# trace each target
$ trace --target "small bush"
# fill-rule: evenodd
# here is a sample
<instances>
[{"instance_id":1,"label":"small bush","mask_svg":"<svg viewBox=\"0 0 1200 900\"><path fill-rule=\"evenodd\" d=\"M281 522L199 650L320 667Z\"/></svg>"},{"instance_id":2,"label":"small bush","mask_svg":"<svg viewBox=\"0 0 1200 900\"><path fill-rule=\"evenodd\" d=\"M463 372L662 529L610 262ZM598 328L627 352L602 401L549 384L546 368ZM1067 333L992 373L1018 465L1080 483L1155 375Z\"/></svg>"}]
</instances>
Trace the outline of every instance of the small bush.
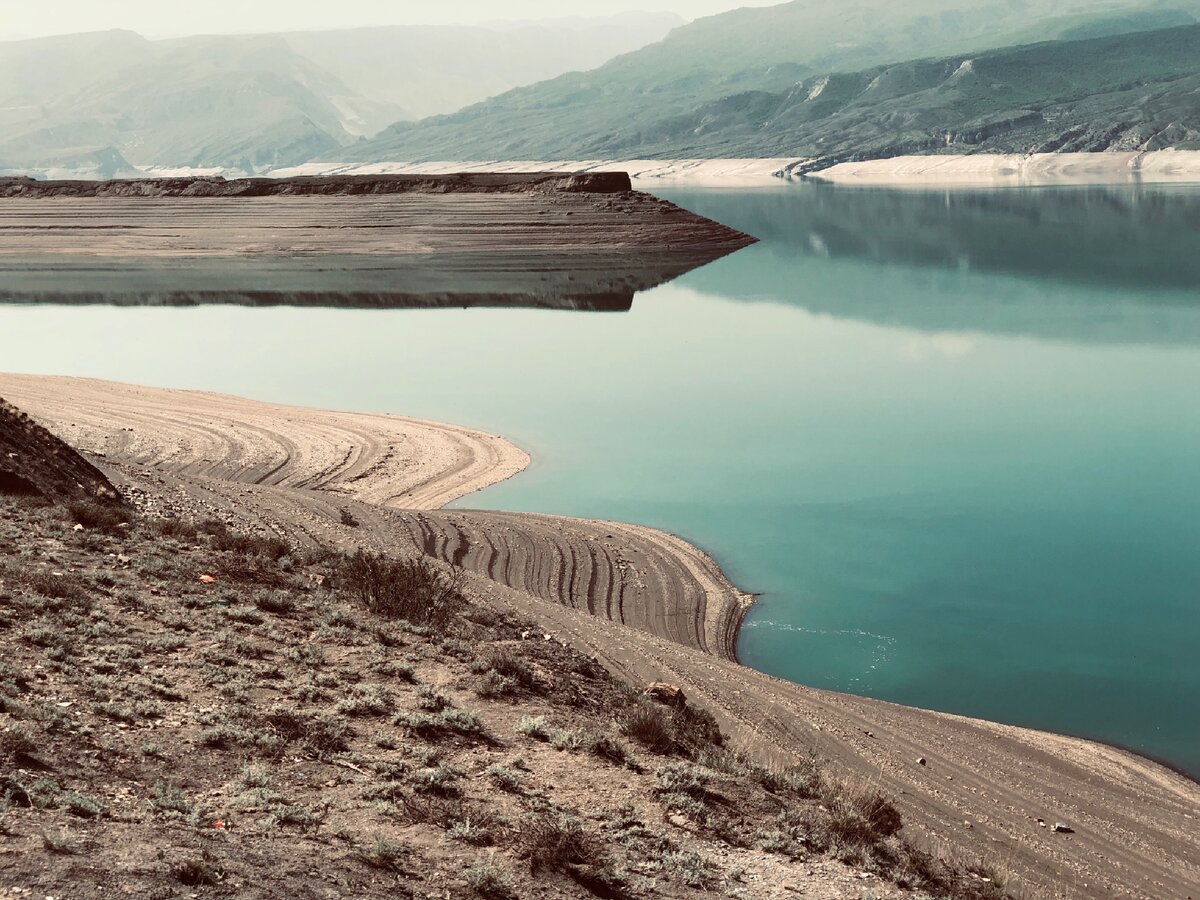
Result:
<instances>
[{"instance_id":1,"label":"small bush","mask_svg":"<svg viewBox=\"0 0 1200 900\"><path fill-rule=\"evenodd\" d=\"M211 520L200 525L201 531L211 536L212 544L217 550L247 557L260 557L277 562L290 554L291 548L286 541L276 536L267 536L249 535L233 532L223 523Z\"/></svg>"},{"instance_id":2,"label":"small bush","mask_svg":"<svg viewBox=\"0 0 1200 900\"><path fill-rule=\"evenodd\" d=\"M602 844L585 830L581 822L577 818L552 810L526 815L521 824L519 853L521 857L529 861L531 872L535 873L541 870L561 871L572 865L601 866L605 861L605 853Z\"/></svg>"},{"instance_id":3,"label":"small bush","mask_svg":"<svg viewBox=\"0 0 1200 900\"><path fill-rule=\"evenodd\" d=\"M670 714L661 707L640 703L628 715L622 725L622 730L625 735L653 752L670 755L679 749Z\"/></svg>"},{"instance_id":4,"label":"small bush","mask_svg":"<svg viewBox=\"0 0 1200 900\"><path fill-rule=\"evenodd\" d=\"M449 766L441 765L434 767L420 769L409 774L407 780L418 792L429 793L445 796L457 796L461 794L461 790L456 783L462 778L462 772Z\"/></svg>"},{"instance_id":5,"label":"small bush","mask_svg":"<svg viewBox=\"0 0 1200 900\"><path fill-rule=\"evenodd\" d=\"M397 869L402 848L397 844L382 837L376 837L370 846L360 851L359 858L368 865L374 868L389 870Z\"/></svg>"},{"instance_id":6,"label":"small bush","mask_svg":"<svg viewBox=\"0 0 1200 900\"><path fill-rule=\"evenodd\" d=\"M373 613L389 618L402 619L415 624L443 627L453 620L465 606L461 593L463 575L459 569L452 576L425 557L414 559L395 559L360 551L354 555L345 557L338 568L337 579L340 586L355 596Z\"/></svg>"},{"instance_id":7,"label":"small bush","mask_svg":"<svg viewBox=\"0 0 1200 900\"><path fill-rule=\"evenodd\" d=\"M334 753L346 750L352 732L348 724L338 717L326 714L318 715L303 714L284 709L271 711L264 719L286 744L299 744L320 759Z\"/></svg>"},{"instance_id":8,"label":"small bush","mask_svg":"<svg viewBox=\"0 0 1200 900\"><path fill-rule=\"evenodd\" d=\"M500 789L506 792L516 794L522 794L525 790L522 778L518 773L498 763L488 765L485 772Z\"/></svg>"},{"instance_id":9,"label":"small bush","mask_svg":"<svg viewBox=\"0 0 1200 900\"><path fill-rule=\"evenodd\" d=\"M259 611L281 615L286 615L295 611L297 603L294 597L286 591L278 590L259 590L254 597L254 603Z\"/></svg>"},{"instance_id":10,"label":"small bush","mask_svg":"<svg viewBox=\"0 0 1200 900\"><path fill-rule=\"evenodd\" d=\"M496 862L494 856L479 859L463 873L469 886L483 897L498 900L512 896L511 878Z\"/></svg>"},{"instance_id":11,"label":"small bush","mask_svg":"<svg viewBox=\"0 0 1200 900\"><path fill-rule=\"evenodd\" d=\"M418 698L418 707L427 712L440 712L453 706L451 699L446 695L428 684L421 684L416 690Z\"/></svg>"},{"instance_id":12,"label":"small bush","mask_svg":"<svg viewBox=\"0 0 1200 900\"><path fill-rule=\"evenodd\" d=\"M18 727L8 727L0 731L0 762L9 763L27 761L33 759L38 749L38 745L31 732L26 729Z\"/></svg>"},{"instance_id":13,"label":"small bush","mask_svg":"<svg viewBox=\"0 0 1200 900\"><path fill-rule=\"evenodd\" d=\"M622 731L625 735L653 752L665 755L678 755L691 756L703 750L719 747L724 741L714 718L707 711L687 707L671 710L654 703L639 701L626 716L622 724Z\"/></svg>"},{"instance_id":14,"label":"small bush","mask_svg":"<svg viewBox=\"0 0 1200 900\"><path fill-rule=\"evenodd\" d=\"M86 529L99 531L112 535L119 535L123 530L120 526L128 524L128 511L119 505L102 503L95 501L82 501L69 504L68 511L72 519Z\"/></svg>"},{"instance_id":15,"label":"small bush","mask_svg":"<svg viewBox=\"0 0 1200 900\"><path fill-rule=\"evenodd\" d=\"M675 878L690 888L710 890L720 886L720 870L716 865L690 850L677 850L666 853L661 859L663 869L668 872Z\"/></svg>"},{"instance_id":16,"label":"small bush","mask_svg":"<svg viewBox=\"0 0 1200 900\"><path fill-rule=\"evenodd\" d=\"M482 720L475 714L461 710L447 709L438 714L416 713L396 716L392 724L405 728L428 741L455 735L475 739L482 739L486 737Z\"/></svg>"},{"instance_id":17,"label":"small bush","mask_svg":"<svg viewBox=\"0 0 1200 900\"><path fill-rule=\"evenodd\" d=\"M71 814L78 817L87 819L100 818L104 813L104 808L102 804L93 798L74 792L67 792L61 799L62 806Z\"/></svg>"},{"instance_id":18,"label":"small bush","mask_svg":"<svg viewBox=\"0 0 1200 900\"><path fill-rule=\"evenodd\" d=\"M351 691L350 696L339 702L335 708L338 713L353 716L380 716L390 712L394 705L394 701L390 691L377 684L355 685Z\"/></svg>"},{"instance_id":19,"label":"small bush","mask_svg":"<svg viewBox=\"0 0 1200 900\"><path fill-rule=\"evenodd\" d=\"M211 886L219 884L224 874L220 869L205 859L193 858L176 863L171 868L173 876L182 884L190 887Z\"/></svg>"},{"instance_id":20,"label":"small bush","mask_svg":"<svg viewBox=\"0 0 1200 900\"><path fill-rule=\"evenodd\" d=\"M79 850L74 837L70 832L64 830L56 833L45 831L41 832L43 847L51 853L63 855L74 854Z\"/></svg>"},{"instance_id":21,"label":"small bush","mask_svg":"<svg viewBox=\"0 0 1200 900\"><path fill-rule=\"evenodd\" d=\"M876 789L864 790L844 787L831 791L825 800L830 813L827 829L831 842L841 849L857 849L870 848L878 842L899 832L903 824L900 812L890 800Z\"/></svg>"},{"instance_id":22,"label":"small bush","mask_svg":"<svg viewBox=\"0 0 1200 900\"><path fill-rule=\"evenodd\" d=\"M450 837L475 846L485 846L492 842L492 836L487 827L474 822L467 818L456 823L446 832Z\"/></svg>"},{"instance_id":23,"label":"small bush","mask_svg":"<svg viewBox=\"0 0 1200 900\"><path fill-rule=\"evenodd\" d=\"M159 781L153 786L152 791L151 803L155 810L160 813L187 816L193 811L193 805L179 788Z\"/></svg>"},{"instance_id":24,"label":"small bush","mask_svg":"<svg viewBox=\"0 0 1200 900\"><path fill-rule=\"evenodd\" d=\"M173 538L178 540L195 541L199 534L199 529L195 524L181 521L176 519L160 519L152 522L151 529L163 538Z\"/></svg>"},{"instance_id":25,"label":"small bush","mask_svg":"<svg viewBox=\"0 0 1200 900\"><path fill-rule=\"evenodd\" d=\"M551 730L545 717L541 716L535 717L524 717L518 722L517 729L518 733L537 740L546 741L550 740Z\"/></svg>"},{"instance_id":26,"label":"small bush","mask_svg":"<svg viewBox=\"0 0 1200 900\"><path fill-rule=\"evenodd\" d=\"M474 687L477 694L486 697L495 697L533 691L538 686L533 671L527 663L507 648L492 650L487 656L472 663L471 670L480 677Z\"/></svg>"}]
</instances>

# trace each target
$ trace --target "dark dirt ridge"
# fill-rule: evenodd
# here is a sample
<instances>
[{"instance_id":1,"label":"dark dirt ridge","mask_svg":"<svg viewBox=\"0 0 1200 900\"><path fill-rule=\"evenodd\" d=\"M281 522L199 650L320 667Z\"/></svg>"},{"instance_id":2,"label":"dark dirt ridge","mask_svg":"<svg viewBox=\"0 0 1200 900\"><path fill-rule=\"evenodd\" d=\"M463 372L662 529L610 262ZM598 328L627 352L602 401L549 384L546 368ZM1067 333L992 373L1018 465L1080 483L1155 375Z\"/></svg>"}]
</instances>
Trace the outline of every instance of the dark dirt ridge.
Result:
<instances>
[{"instance_id":1,"label":"dark dirt ridge","mask_svg":"<svg viewBox=\"0 0 1200 900\"><path fill-rule=\"evenodd\" d=\"M598 172L581 174L537 173L494 174L474 173L438 176L409 175L309 176L282 179L254 178L227 180L221 176L99 181L40 181L27 177L0 178L0 198L42 199L60 197L257 197L280 196L348 196L417 193L574 193L617 194L633 192L630 176L623 172Z\"/></svg>"},{"instance_id":2,"label":"dark dirt ridge","mask_svg":"<svg viewBox=\"0 0 1200 900\"><path fill-rule=\"evenodd\" d=\"M86 499L119 502L120 495L104 475L61 440L13 406L0 398L0 494L34 495L63 502Z\"/></svg>"},{"instance_id":3,"label":"dark dirt ridge","mask_svg":"<svg viewBox=\"0 0 1200 900\"><path fill-rule=\"evenodd\" d=\"M373 310L487 308L522 308L567 310L585 312L628 312L633 306L634 290L601 292L541 293L413 293L346 291L174 291L133 293L103 292L70 293L66 292L9 292L0 288L0 303L74 305L101 305L123 307L187 307L230 305L260 308L272 307L331 308Z\"/></svg>"}]
</instances>

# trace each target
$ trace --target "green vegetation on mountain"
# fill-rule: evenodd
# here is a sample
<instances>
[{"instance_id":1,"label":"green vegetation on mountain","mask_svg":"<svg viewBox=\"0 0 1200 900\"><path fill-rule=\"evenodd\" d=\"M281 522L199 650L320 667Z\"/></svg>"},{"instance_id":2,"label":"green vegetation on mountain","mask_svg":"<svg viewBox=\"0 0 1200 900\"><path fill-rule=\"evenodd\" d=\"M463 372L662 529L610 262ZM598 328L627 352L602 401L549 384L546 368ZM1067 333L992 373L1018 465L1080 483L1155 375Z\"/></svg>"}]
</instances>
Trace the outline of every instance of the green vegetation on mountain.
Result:
<instances>
[{"instance_id":1,"label":"green vegetation on mountain","mask_svg":"<svg viewBox=\"0 0 1200 900\"><path fill-rule=\"evenodd\" d=\"M592 72L568 74L542 84L514 91L448 116L398 125L343 155L358 160L487 159L544 159L828 155L860 146L865 155L889 155L894 149L969 144L1003 132L1012 121L1036 122L1040 109L1091 98L1078 115L1124 116L1126 102L1134 107L1138 135L1163 122L1163 140L1172 145L1187 139L1188 125L1172 130L1171 123L1190 121L1188 98L1169 93L1163 98L1148 87L1197 71L1196 34L1185 23L1195 23L1196 4L1143 4L1140 8L1043 0L995 5L966 0L910 6L871 4L853 12L807 0L776 7L737 11L679 28L663 42L619 58ZM1062 135L1052 125L1022 144L1045 145ZM1035 39L1044 44L1004 50L982 49ZM1096 150L1114 142L1098 136L1078 142ZM894 60L951 52L957 55L896 64ZM1065 41L1094 33L1107 37ZM1136 30L1172 24L1154 33Z\"/></svg>"}]
</instances>

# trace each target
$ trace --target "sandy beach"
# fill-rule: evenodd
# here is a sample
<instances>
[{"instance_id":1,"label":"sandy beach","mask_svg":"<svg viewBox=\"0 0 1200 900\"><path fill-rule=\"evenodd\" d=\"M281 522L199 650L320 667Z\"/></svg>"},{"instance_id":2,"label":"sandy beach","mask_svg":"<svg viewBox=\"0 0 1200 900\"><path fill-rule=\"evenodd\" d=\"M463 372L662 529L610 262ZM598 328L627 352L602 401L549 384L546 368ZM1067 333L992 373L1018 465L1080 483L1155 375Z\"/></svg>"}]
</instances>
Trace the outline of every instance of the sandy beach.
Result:
<instances>
[{"instance_id":1,"label":"sandy beach","mask_svg":"<svg viewBox=\"0 0 1200 900\"><path fill-rule=\"evenodd\" d=\"M782 760L815 751L843 776L877 783L902 804L910 837L930 847L998 862L1036 897L1193 896L1200 881L1199 785L1139 756L1087 741L807 688L742 668L733 658L737 627L750 598L727 581L714 561L679 538L636 526L525 514L437 511L443 503L519 472L528 458L508 442L479 432L399 417L286 408L218 395L142 388L90 380L0 375L0 393L82 449L146 509L162 512L197 508L250 529L275 531L299 543L430 553L465 567L473 594L534 616L555 636L582 648L631 681L669 680L712 710L737 743L764 757ZM1075 833L1053 834L1050 825L1069 822ZM346 510L360 523L355 528L341 523Z\"/></svg>"}]
</instances>

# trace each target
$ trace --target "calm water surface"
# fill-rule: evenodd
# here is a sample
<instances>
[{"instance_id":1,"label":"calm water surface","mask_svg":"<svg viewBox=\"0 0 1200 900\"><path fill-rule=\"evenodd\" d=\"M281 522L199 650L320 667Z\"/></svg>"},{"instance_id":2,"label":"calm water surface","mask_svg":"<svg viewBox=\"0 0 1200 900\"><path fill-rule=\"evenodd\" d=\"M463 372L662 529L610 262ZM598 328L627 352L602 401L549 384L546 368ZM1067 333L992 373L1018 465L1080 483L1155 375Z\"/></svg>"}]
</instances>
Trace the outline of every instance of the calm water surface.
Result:
<instances>
[{"instance_id":1,"label":"calm water surface","mask_svg":"<svg viewBox=\"0 0 1200 900\"><path fill-rule=\"evenodd\" d=\"M295 404L392 411L468 423L508 435L532 451L536 462L526 474L457 504L627 519L670 529L710 549L741 587L763 593L742 634L738 653L748 665L808 684L1117 742L1200 774L1200 191L1084 188L992 192L904 193L783 186L753 191L663 191L672 199L764 238L763 243L638 297L629 313L593 314L528 310L417 310L0 308L1 368L220 390Z\"/></svg>"}]
</instances>

